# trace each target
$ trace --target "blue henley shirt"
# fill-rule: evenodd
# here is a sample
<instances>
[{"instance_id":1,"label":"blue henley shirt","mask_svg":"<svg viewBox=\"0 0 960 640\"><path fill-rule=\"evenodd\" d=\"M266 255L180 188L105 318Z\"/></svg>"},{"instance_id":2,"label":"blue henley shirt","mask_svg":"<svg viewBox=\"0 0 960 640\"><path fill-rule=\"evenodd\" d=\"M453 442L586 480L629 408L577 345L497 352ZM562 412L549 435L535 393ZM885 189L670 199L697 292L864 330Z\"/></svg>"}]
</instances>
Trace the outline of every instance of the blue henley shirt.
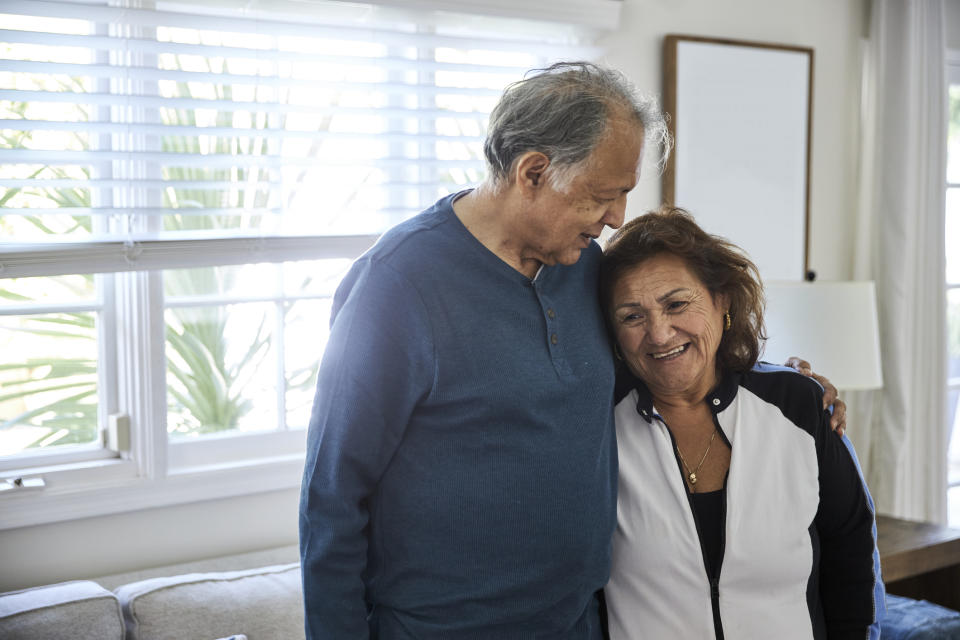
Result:
<instances>
[{"instance_id":1,"label":"blue henley shirt","mask_svg":"<svg viewBox=\"0 0 960 640\"><path fill-rule=\"evenodd\" d=\"M335 294L328 345L322 360L310 426L300 508L301 553L308 638L512 638L600 639L595 593L608 581L611 537L616 519L616 448L612 411L614 368L596 293L600 248L593 243L573 266L544 266L532 281L509 266L475 239L453 213L454 194L393 229L355 263Z\"/></svg>"}]
</instances>

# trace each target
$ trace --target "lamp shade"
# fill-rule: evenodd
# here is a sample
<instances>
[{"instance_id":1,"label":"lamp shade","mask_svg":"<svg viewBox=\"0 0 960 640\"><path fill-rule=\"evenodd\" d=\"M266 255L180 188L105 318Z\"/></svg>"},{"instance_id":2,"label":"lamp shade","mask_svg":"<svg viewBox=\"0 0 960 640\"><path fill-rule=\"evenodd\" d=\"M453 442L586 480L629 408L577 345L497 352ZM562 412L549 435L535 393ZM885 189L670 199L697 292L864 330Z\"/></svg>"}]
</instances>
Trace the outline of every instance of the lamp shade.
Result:
<instances>
[{"instance_id":1,"label":"lamp shade","mask_svg":"<svg viewBox=\"0 0 960 640\"><path fill-rule=\"evenodd\" d=\"M829 378L837 388L847 390L865 390L883 387L874 282L829 282L807 283L774 282L765 284L767 307L765 318L768 340L762 357L766 361L779 364L791 356L799 356L811 363L815 370Z\"/></svg>"}]
</instances>

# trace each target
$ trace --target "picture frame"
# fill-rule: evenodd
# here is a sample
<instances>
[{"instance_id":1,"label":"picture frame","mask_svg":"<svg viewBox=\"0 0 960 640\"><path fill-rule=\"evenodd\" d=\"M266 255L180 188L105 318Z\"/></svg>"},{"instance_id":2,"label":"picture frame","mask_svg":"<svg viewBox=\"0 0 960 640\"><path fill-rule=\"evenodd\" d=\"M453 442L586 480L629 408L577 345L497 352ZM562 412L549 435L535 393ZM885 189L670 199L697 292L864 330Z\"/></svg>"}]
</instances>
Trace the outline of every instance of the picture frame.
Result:
<instances>
[{"instance_id":1,"label":"picture frame","mask_svg":"<svg viewBox=\"0 0 960 640\"><path fill-rule=\"evenodd\" d=\"M687 209L707 231L725 237L745 250L757 265L764 280L784 281L813 279L809 264L809 215L813 73L813 48L737 40L670 34L664 39L664 106L675 145L662 174L663 202Z\"/></svg>"}]
</instances>

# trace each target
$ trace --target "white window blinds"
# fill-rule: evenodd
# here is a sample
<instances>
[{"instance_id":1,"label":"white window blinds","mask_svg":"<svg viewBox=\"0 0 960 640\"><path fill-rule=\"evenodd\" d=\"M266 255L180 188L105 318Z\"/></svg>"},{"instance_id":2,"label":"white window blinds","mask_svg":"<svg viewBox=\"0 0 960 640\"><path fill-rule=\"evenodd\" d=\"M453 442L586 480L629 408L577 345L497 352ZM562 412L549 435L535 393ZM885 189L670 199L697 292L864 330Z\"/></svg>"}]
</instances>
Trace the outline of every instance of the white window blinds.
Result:
<instances>
[{"instance_id":1,"label":"white window blinds","mask_svg":"<svg viewBox=\"0 0 960 640\"><path fill-rule=\"evenodd\" d=\"M575 29L553 25L330 2L301 4L299 12L267 11L264 3L208 3L202 8L172 3L7 1L0 9L0 277L117 271L355 255L379 233L450 192L478 182L485 173L481 147L488 114L506 84L520 78L525 70L559 59L591 58L596 52L578 43Z\"/></svg>"}]
</instances>

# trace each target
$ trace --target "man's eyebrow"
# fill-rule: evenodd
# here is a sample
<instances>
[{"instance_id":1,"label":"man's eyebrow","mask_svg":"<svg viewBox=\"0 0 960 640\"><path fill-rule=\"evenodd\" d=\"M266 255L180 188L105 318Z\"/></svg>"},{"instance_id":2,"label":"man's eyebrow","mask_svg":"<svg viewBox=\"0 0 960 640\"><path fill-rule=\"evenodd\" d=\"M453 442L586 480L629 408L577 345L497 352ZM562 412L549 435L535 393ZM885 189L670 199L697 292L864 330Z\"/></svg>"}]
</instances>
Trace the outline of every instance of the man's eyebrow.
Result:
<instances>
[{"instance_id":1,"label":"man's eyebrow","mask_svg":"<svg viewBox=\"0 0 960 640\"><path fill-rule=\"evenodd\" d=\"M613 194L628 193L632 191L636 186L618 185L613 185L611 186L605 187L597 189L597 193L602 194Z\"/></svg>"}]
</instances>

